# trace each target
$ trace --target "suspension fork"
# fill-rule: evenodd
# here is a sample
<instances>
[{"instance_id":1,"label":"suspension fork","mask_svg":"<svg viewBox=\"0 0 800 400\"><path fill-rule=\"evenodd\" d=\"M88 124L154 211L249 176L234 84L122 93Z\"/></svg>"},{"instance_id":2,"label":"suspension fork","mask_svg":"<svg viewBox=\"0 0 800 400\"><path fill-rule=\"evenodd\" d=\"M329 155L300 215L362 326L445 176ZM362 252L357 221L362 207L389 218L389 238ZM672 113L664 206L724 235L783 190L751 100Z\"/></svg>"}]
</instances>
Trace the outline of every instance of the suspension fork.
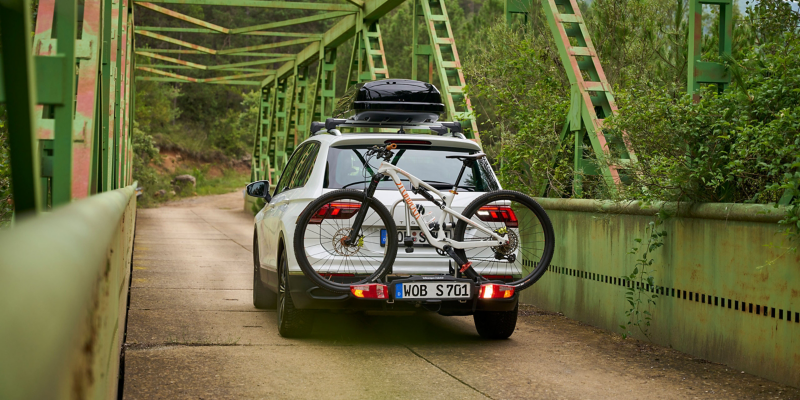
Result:
<instances>
[{"instance_id":1,"label":"suspension fork","mask_svg":"<svg viewBox=\"0 0 800 400\"><path fill-rule=\"evenodd\" d=\"M346 246L354 246L358 241L358 234L360 231L370 205L373 200L373 196L376 190L378 185L385 175L380 173L373 174L373 176L367 189L364 193L365 196L362 202L361 207L358 212L352 226L351 235L345 241Z\"/></svg>"}]
</instances>

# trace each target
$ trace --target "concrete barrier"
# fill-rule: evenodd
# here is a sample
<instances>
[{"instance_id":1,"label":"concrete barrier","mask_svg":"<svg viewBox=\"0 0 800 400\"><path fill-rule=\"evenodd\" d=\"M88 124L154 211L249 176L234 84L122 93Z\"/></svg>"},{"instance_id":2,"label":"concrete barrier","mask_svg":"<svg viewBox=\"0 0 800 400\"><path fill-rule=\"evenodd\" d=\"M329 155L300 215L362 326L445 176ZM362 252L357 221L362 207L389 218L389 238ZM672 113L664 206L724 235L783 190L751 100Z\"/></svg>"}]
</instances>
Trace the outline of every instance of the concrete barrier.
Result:
<instances>
[{"instance_id":1,"label":"concrete barrier","mask_svg":"<svg viewBox=\"0 0 800 400\"><path fill-rule=\"evenodd\" d=\"M552 219L556 236L556 250L550 269L539 282L522 293L522 301L615 332L623 333L620 326L628 322L624 312L630 308L625 297L628 283L620 278L631 273L643 247L634 255L628 254L638 238L647 241L646 229L660 207L671 211L675 216L666 220L662 228L668 233L663 246L653 253L655 287L646 287L647 294L658 294L657 303L650 311L653 316L650 337L654 343L674 348L700 358L729 365L737 369L793 386L800 386L800 253L788 249L799 244L797 238L790 242L776 222L784 215L782 209L759 205L719 204L690 205L660 204L647 208L636 202L624 207L617 204L587 200L538 199ZM632 329L634 337L647 340L639 331Z\"/></svg>"},{"instance_id":2,"label":"concrete barrier","mask_svg":"<svg viewBox=\"0 0 800 400\"><path fill-rule=\"evenodd\" d=\"M59 208L52 212L20 223L14 227L0 232L0 365L0 399L117 398L120 346L123 339L136 209L135 185L96 195Z\"/></svg>"}]
</instances>

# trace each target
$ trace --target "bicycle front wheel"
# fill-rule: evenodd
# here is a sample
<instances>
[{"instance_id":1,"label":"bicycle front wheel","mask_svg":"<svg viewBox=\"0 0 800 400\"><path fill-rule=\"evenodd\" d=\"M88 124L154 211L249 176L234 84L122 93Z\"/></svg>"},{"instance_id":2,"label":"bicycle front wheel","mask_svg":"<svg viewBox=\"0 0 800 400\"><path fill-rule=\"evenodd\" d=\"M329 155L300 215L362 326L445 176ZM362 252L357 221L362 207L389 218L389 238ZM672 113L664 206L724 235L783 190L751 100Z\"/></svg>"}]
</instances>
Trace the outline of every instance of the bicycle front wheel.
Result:
<instances>
[{"instance_id":1,"label":"bicycle front wheel","mask_svg":"<svg viewBox=\"0 0 800 400\"><path fill-rule=\"evenodd\" d=\"M528 196L514 191L497 191L484 194L476 199L466 207L462 215L474 223L501 236L508 235L509 243L502 246L491 246L466 249L456 249L456 253L463 259L472 262L472 268L466 270L464 274L473 279L482 280L500 280L518 290L525 289L540 279L547 269L552 258L554 249L554 234L551 222L544 210L537 202ZM494 240L492 236L459 219L454 232L454 240L464 242L475 242Z\"/></svg>"},{"instance_id":2,"label":"bicycle front wheel","mask_svg":"<svg viewBox=\"0 0 800 400\"><path fill-rule=\"evenodd\" d=\"M365 196L364 192L352 190L338 190L322 196L310 203L299 217L294 236L294 251L298 264L305 275L319 287L335 293L349 293L350 285L376 282L387 274L396 257L398 244L393 235L396 230L396 226L390 213L383 204L374 199L369 202L364 221L359 232L354 232L352 228L356 216L363 205ZM352 237L356 239L352 242L348 241Z\"/></svg>"}]
</instances>

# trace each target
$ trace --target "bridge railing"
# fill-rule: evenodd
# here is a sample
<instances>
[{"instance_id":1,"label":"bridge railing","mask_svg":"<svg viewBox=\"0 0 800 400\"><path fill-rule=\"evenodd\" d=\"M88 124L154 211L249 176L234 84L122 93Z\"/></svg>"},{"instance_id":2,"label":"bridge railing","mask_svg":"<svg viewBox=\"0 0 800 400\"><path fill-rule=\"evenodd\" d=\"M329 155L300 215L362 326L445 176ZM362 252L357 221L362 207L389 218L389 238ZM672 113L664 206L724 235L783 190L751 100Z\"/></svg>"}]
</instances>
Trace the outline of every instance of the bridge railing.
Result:
<instances>
[{"instance_id":1,"label":"bridge railing","mask_svg":"<svg viewBox=\"0 0 800 400\"><path fill-rule=\"evenodd\" d=\"M135 184L127 187L104 193L61 207L52 213L18 222L13 229L0 231L0 362L0 399L116 398L120 355L124 332L136 209Z\"/></svg>"},{"instance_id":2,"label":"bridge railing","mask_svg":"<svg viewBox=\"0 0 800 400\"><path fill-rule=\"evenodd\" d=\"M688 204L662 203L645 207L637 202L626 205L606 201L540 198L540 202L550 217L556 233L556 249L549 270L537 284L522 293L521 301L617 333L629 332L633 337L676 349L702 359L723 363L743 371L794 386L800 385L800 359L797 351L800 346L800 259L792 247L797 245L797 241L782 233L784 228L776 222L785 217L785 209L756 204ZM662 245L646 257L654 263L644 266L639 262L648 244L650 222L655 222L660 209L672 214L655 231L667 231ZM651 320L641 319L641 331L637 325L628 326L627 312L633 310L640 295L643 302L637 311L650 313ZM638 266L637 279L629 277ZM642 268L646 268L649 275L641 276ZM654 294L655 304L647 304Z\"/></svg>"}]
</instances>

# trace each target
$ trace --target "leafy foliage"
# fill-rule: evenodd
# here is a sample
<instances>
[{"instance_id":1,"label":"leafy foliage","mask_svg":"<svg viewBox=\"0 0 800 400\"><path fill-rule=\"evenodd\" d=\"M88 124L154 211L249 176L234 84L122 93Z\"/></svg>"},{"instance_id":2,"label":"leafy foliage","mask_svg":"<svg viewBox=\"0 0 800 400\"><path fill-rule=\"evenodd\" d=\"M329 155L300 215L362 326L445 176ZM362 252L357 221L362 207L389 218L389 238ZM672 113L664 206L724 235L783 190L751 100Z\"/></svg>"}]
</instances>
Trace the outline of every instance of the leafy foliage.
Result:
<instances>
[{"instance_id":1,"label":"leafy foliage","mask_svg":"<svg viewBox=\"0 0 800 400\"><path fill-rule=\"evenodd\" d=\"M464 72L472 83L469 87L469 93L479 113L479 120L483 128L482 141L488 154L493 155L499 167L499 176L504 187L530 193L540 192L543 186L549 184L562 193L565 187L564 181L572 178L568 157L563 157L564 149L559 145L561 129L569 106L568 80L558 64L557 51L551 38L538 32L513 31L499 24L488 29L484 39L482 50L468 59ZM562 162L554 166L556 155Z\"/></svg>"},{"instance_id":2,"label":"leafy foliage","mask_svg":"<svg viewBox=\"0 0 800 400\"><path fill-rule=\"evenodd\" d=\"M609 120L608 127L615 132L626 132L638 158L638 163L633 164L628 174L632 183L624 188L623 198L692 202L734 202L773 203L779 201L786 189L797 188L800 159L800 56L797 52L800 42L795 34L788 33L784 35L785 44L772 43L755 47L744 54L740 61L729 60L729 68L740 70L740 82L722 93L711 87L703 89L699 102L693 102L689 96L674 96L660 88L636 89L619 92L620 113Z\"/></svg>"},{"instance_id":3,"label":"leafy foliage","mask_svg":"<svg viewBox=\"0 0 800 400\"><path fill-rule=\"evenodd\" d=\"M641 257L636 260L636 265L630 274L621 277L627 288L625 298L630 307L624 312L628 320L619 327L624 330L623 339L631 335L631 329L636 329L649 340L650 336L649 330L653 315L651 311L656 304L658 288L655 283L655 278L652 266L655 260L652 255L654 251L663 246L663 241L667 234L665 230L657 231L663 222L658 217L655 221L650 222L646 230L648 236L646 244L641 238L635 239L636 244L628 254L635 255L640 250L640 246L644 246Z\"/></svg>"}]
</instances>

